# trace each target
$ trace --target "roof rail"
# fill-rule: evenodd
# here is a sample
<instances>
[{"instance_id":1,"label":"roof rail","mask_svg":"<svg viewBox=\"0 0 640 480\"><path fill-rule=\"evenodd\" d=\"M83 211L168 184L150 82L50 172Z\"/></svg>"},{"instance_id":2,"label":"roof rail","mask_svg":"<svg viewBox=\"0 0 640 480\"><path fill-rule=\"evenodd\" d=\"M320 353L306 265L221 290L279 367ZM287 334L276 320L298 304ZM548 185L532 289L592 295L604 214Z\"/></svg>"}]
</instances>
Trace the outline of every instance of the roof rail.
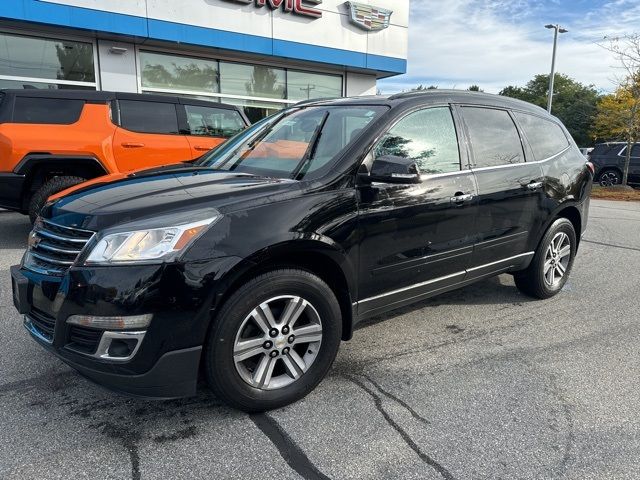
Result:
<instances>
[{"instance_id":1,"label":"roof rail","mask_svg":"<svg viewBox=\"0 0 640 480\"><path fill-rule=\"evenodd\" d=\"M320 98L304 100L299 102L292 105L289 106L291 107L302 106L302 105L320 102L323 102L345 98L346 97L333 97L331 98Z\"/></svg>"},{"instance_id":2,"label":"roof rail","mask_svg":"<svg viewBox=\"0 0 640 480\"><path fill-rule=\"evenodd\" d=\"M392 95L387 99L392 100L407 98L410 98L424 95L428 95L438 93L452 93L459 94L482 95L491 95L484 92L479 92L466 90L456 89L439 89L435 88L435 89L420 90L416 90L407 92L403 92Z\"/></svg>"}]
</instances>

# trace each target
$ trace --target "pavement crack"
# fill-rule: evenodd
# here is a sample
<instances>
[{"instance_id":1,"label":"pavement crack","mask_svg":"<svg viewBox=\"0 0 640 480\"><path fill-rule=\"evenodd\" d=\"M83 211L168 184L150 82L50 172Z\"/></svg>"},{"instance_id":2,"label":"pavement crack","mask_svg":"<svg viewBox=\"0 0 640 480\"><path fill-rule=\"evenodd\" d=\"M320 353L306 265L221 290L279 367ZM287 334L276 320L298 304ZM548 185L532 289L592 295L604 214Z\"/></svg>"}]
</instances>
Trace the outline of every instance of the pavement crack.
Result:
<instances>
[{"instance_id":1,"label":"pavement crack","mask_svg":"<svg viewBox=\"0 0 640 480\"><path fill-rule=\"evenodd\" d=\"M430 426L431 422L419 414L409 405L401 399L382 388L381 386L370 377L366 375L361 375L365 378L381 393L390 399L396 402L406 409L415 419L428 426Z\"/></svg>"},{"instance_id":2,"label":"pavement crack","mask_svg":"<svg viewBox=\"0 0 640 480\"><path fill-rule=\"evenodd\" d=\"M252 421L263 434L271 441L287 464L295 471L306 480L331 480L325 475L312 463L304 452L297 444L270 415L264 414L253 414L249 416Z\"/></svg>"},{"instance_id":3,"label":"pavement crack","mask_svg":"<svg viewBox=\"0 0 640 480\"><path fill-rule=\"evenodd\" d=\"M595 241L586 239L582 239L582 242L589 243L597 245L610 247L612 248L616 248L634 251L639 251L640 253L640 248L633 247L608 243Z\"/></svg>"},{"instance_id":4,"label":"pavement crack","mask_svg":"<svg viewBox=\"0 0 640 480\"><path fill-rule=\"evenodd\" d=\"M407 432L394 421L384 407L382 403L382 398L358 379L350 375L343 375L350 381L359 387L373 398L376 409L380 412L385 420L401 437L405 442L419 457L423 461L439 473L445 480L455 480L455 477L442 465L434 459L422 451L420 448Z\"/></svg>"},{"instance_id":5,"label":"pavement crack","mask_svg":"<svg viewBox=\"0 0 640 480\"><path fill-rule=\"evenodd\" d=\"M103 433L109 437L118 441L125 449L129 455L131 464L131 476L132 480L140 480L141 476L140 467L140 459L138 443L140 439L140 434L132 431L124 427L108 422L104 422L99 425L103 428Z\"/></svg>"}]
</instances>

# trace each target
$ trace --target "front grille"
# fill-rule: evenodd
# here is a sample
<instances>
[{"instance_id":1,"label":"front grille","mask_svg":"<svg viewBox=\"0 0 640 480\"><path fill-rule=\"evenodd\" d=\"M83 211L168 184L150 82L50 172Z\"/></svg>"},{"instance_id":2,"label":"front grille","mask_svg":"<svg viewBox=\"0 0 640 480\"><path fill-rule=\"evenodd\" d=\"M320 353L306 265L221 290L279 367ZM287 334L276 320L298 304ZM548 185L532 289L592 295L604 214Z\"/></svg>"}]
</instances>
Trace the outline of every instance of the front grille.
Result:
<instances>
[{"instance_id":1,"label":"front grille","mask_svg":"<svg viewBox=\"0 0 640 480\"><path fill-rule=\"evenodd\" d=\"M32 308L30 312L27 316L30 321L32 326L36 329L39 334L50 342L54 341L53 340L55 327L55 318L37 309Z\"/></svg>"},{"instance_id":2,"label":"front grille","mask_svg":"<svg viewBox=\"0 0 640 480\"><path fill-rule=\"evenodd\" d=\"M24 263L24 267L30 270L48 275L62 276L75 261L84 247L93 236L94 232L86 230L58 225L50 221L38 218L29 237L28 248Z\"/></svg>"},{"instance_id":3,"label":"front grille","mask_svg":"<svg viewBox=\"0 0 640 480\"><path fill-rule=\"evenodd\" d=\"M69 328L67 348L86 354L92 354L96 352L99 343L103 332L101 331L79 326L73 326Z\"/></svg>"}]
</instances>

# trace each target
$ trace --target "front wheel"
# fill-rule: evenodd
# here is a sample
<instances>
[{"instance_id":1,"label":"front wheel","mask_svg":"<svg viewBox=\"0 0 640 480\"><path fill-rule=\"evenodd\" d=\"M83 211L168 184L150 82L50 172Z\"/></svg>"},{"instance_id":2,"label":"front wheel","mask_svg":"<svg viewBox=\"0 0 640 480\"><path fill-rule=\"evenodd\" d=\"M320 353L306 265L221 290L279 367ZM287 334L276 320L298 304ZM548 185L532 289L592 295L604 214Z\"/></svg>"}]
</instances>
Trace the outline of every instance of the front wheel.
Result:
<instances>
[{"instance_id":1,"label":"front wheel","mask_svg":"<svg viewBox=\"0 0 640 480\"><path fill-rule=\"evenodd\" d=\"M56 176L45 182L32 196L29 203L28 211L31 223L34 223L40 211L49 197L68 188L76 185L87 180L83 177L71 176Z\"/></svg>"},{"instance_id":2,"label":"front wheel","mask_svg":"<svg viewBox=\"0 0 640 480\"><path fill-rule=\"evenodd\" d=\"M543 238L528 268L520 272L515 272L514 277L516 285L522 292L535 298L546 299L555 295L564 287L572 268L577 248L576 233L572 223L567 218L558 218L549 228Z\"/></svg>"},{"instance_id":3,"label":"front wheel","mask_svg":"<svg viewBox=\"0 0 640 480\"><path fill-rule=\"evenodd\" d=\"M278 408L301 399L317 386L329 370L336 356L341 337L342 323L340 307L334 293L325 282L310 272L292 269L281 269L258 276L241 287L227 300L214 321L206 344L204 362L207 380L215 394L228 404L248 412L257 412Z\"/></svg>"}]
</instances>

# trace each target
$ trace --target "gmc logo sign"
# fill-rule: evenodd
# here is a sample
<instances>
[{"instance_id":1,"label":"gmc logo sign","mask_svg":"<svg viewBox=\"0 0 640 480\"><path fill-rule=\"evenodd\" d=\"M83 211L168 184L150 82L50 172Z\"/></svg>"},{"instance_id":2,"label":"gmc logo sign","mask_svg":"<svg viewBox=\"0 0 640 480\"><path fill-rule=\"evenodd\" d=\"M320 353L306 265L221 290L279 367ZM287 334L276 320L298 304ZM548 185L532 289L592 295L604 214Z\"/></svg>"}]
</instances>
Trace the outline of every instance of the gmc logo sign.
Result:
<instances>
[{"instance_id":1,"label":"gmc logo sign","mask_svg":"<svg viewBox=\"0 0 640 480\"><path fill-rule=\"evenodd\" d=\"M321 4L323 0L224 0L248 5L253 3L258 8L267 6L274 10L276 10L282 7L285 12L301 15L313 18L322 18L322 12L310 5L315 6Z\"/></svg>"}]
</instances>

